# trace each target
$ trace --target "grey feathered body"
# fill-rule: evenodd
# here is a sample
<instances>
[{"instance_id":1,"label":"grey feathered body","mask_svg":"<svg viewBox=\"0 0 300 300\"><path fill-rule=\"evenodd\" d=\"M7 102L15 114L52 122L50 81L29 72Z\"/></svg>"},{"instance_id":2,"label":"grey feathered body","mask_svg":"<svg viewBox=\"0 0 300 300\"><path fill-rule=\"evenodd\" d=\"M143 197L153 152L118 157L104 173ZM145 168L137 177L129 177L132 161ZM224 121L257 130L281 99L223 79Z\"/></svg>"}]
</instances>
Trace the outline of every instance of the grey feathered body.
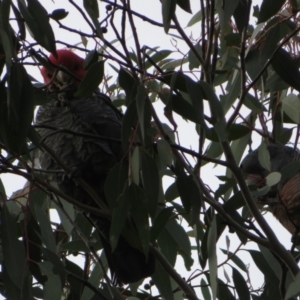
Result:
<instances>
[{"instance_id":1,"label":"grey feathered body","mask_svg":"<svg viewBox=\"0 0 300 300\"><path fill-rule=\"evenodd\" d=\"M35 125L51 126L56 128L56 130L48 128L38 128L37 130L46 143L54 152L59 157L63 164L69 168L79 171L82 178L99 193L103 194L103 185L106 177L111 168L122 158L121 144L104 138L109 138L119 140L121 139L121 118L119 114L108 105L106 101L111 101L104 96L100 95L82 99L73 99L67 103L65 107L59 105L54 99L38 109ZM70 180L61 174L56 175L56 180L60 188L66 193L75 197L79 198L80 189ZM61 168L53 158L46 152L42 152L39 159L42 169L51 170L61 170ZM70 130L78 134L82 133L95 135L95 137L90 137L77 135L60 131L64 129ZM90 203L91 199L79 199L83 202Z\"/></svg>"},{"instance_id":2,"label":"grey feathered body","mask_svg":"<svg viewBox=\"0 0 300 300\"><path fill-rule=\"evenodd\" d=\"M121 143L121 125L122 119L120 113L113 108L109 98L101 94L82 99L70 99L65 107L58 105L55 99L38 109L35 125L46 126L37 129L41 137L60 159L64 165L79 172L79 176L87 182L98 194L105 201L104 188L105 180L112 167L122 159L123 155ZM96 218L97 226L101 233L101 238L115 282L120 283L134 282L151 275L154 270L154 259L150 253L148 260L141 251L129 245L127 241L121 236L115 251L111 253L109 238L110 221L101 219L97 216L91 216L94 222ZM60 172L55 179L63 192L85 204L95 206L95 202L84 189L76 185L74 181ZM61 170L61 168L53 158L46 152L42 152L39 158L42 170ZM79 133L96 135L94 137L80 136ZM70 130L78 134L67 133L62 130Z\"/></svg>"}]
</instances>

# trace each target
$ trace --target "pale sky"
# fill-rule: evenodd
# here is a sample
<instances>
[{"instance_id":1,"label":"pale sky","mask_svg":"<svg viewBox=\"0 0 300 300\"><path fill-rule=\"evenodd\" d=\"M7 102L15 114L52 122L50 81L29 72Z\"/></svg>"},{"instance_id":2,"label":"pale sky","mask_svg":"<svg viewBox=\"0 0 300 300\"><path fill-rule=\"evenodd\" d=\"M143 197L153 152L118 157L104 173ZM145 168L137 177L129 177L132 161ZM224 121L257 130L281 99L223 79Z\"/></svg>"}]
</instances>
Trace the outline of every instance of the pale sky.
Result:
<instances>
[{"instance_id":1,"label":"pale sky","mask_svg":"<svg viewBox=\"0 0 300 300\"><path fill-rule=\"evenodd\" d=\"M146 45L150 47L154 47L159 46L161 50L166 49L174 50L174 54L170 57L182 57L182 54L177 54L174 45L183 53L188 53L188 48L184 43L177 39L176 41L172 36L165 34L162 28L152 26L146 22L136 19L136 26L139 36L141 46ZM66 0L60 0L56 1L40 1L50 13L53 9L64 8L69 12L68 17L61 22L84 32L90 32L89 29L78 14L71 8L70 3ZM178 129L181 145L193 149L197 151L198 136L195 131L193 124L188 123L179 116L174 116L178 125ZM159 0L132 0L131 5L133 10L162 23L161 16L161 5ZM215 176L224 174L225 170L219 167L215 168L212 164L209 164L200 171L204 176L203 180L207 184L214 190L219 186L220 182ZM265 216L280 237L280 241L287 247L290 248L290 235L274 218L270 213ZM0 175L6 189L8 195L9 195L24 184L24 179L10 175ZM56 24L53 22L56 39L71 44L76 44L81 42L79 36L57 28ZM242 251L239 255L245 262L250 262L250 272L256 273L252 276L252 285L262 284L262 276L251 261L246 251ZM192 16L177 8L178 18L184 29ZM196 39L199 35L199 22L198 25L186 29L186 33ZM186 271L180 257L176 270L186 278L192 273ZM234 251L239 242L235 235L227 233L231 241L230 251ZM163 122L169 123L163 115L163 105L157 102L156 106L158 114ZM42 80L37 67L29 67L28 72L37 79ZM199 9L199 1L190 1L192 5L192 10L195 14ZM108 33L105 34L105 38L110 42L114 37L111 29L108 25ZM217 247L226 248L225 237L224 233ZM105 4L101 3L100 20L105 16ZM128 43L134 47L132 35L128 31L127 36ZM218 259L219 263L227 259L223 254L219 254ZM192 270L198 269L197 258L193 257L195 261ZM89 43L86 48L92 50L94 45ZM115 75L107 66L106 73ZM231 275L231 268L225 267L230 277ZM249 243L249 247L255 247L254 243ZM261 141L258 139L254 142L258 145ZM165 185L168 185L170 181L165 181ZM252 1L258 4L262 1ZM224 272L220 268L219 273ZM193 283L200 282L199 279ZM58 45L57 48L64 48ZM118 48L118 43L114 45ZM176 33L171 31L169 33ZM82 53L77 54L82 55Z\"/></svg>"}]
</instances>

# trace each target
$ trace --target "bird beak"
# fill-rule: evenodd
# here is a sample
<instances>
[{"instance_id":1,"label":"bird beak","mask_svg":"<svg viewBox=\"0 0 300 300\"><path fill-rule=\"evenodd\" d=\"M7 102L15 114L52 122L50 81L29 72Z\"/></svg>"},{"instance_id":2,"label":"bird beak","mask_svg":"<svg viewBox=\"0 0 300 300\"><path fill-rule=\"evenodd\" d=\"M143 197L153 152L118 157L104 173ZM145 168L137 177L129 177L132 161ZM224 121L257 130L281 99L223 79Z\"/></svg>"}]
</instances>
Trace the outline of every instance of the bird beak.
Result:
<instances>
[{"instance_id":1,"label":"bird beak","mask_svg":"<svg viewBox=\"0 0 300 300\"><path fill-rule=\"evenodd\" d=\"M57 73L56 78L59 82L66 83L70 82L72 78L71 77L70 75L65 72L61 70L60 69Z\"/></svg>"}]
</instances>

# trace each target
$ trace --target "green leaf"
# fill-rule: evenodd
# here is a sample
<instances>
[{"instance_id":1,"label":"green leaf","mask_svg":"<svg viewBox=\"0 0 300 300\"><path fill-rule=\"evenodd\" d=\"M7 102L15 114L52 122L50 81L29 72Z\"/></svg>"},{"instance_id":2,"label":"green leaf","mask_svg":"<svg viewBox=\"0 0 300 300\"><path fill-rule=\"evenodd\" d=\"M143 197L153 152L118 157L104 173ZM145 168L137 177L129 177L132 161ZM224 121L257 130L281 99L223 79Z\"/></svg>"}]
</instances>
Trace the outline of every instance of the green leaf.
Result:
<instances>
[{"instance_id":1,"label":"green leaf","mask_svg":"<svg viewBox=\"0 0 300 300\"><path fill-rule=\"evenodd\" d=\"M225 1L225 4L224 2L218 1L216 3L216 8L219 15L221 29L226 29L223 27L227 26L227 25L231 18L239 2L239 0L233 0L229 1Z\"/></svg>"},{"instance_id":2,"label":"green leaf","mask_svg":"<svg viewBox=\"0 0 300 300\"><path fill-rule=\"evenodd\" d=\"M248 108L255 113L262 113L262 112L266 111L266 109L262 103L255 97L249 93L248 93L245 98L245 100L243 104Z\"/></svg>"},{"instance_id":3,"label":"green leaf","mask_svg":"<svg viewBox=\"0 0 300 300\"><path fill-rule=\"evenodd\" d=\"M288 20L281 22L282 20L281 16L277 16L277 17L271 19L264 28L263 32L261 32L262 38L265 34L266 36L263 48L258 50L261 54L261 58L260 61L264 64L270 59L274 52L279 42L286 36L292 32L292 29L290 25ZM256 38L261 38L260 35Z\"/></svg>"},{"instance_id":4,"label":"green leaf","mask_svg":"<svg viewBox=\"0 0 300 300\"><path fill-rule=\"evenodd\" d=\"M170 279L169 275L157 260L156 262L155 268L155 272L152 276L152 279L154 282L160 293L164 299L173 300L174 300L174 296L173 293Z\"/></svg>"},{"instance_id":5,"label":"green leaf","mask_svg":"<svg viewBox=\"0 0 300 300\"><path fill-rule=\"evenodd\" d=\"M196 56L195 56L194 52L190 49L188 54L189 66L189 70L193 70L195 68L199 68L200 64L200 62ZM193 47L202 58L202 46L200 44L197 44Z\"/></svg>"},{"instance_id":6,"label":"green leaf","mask_svg":"<svg viewBox=\"0 0 300 300\"><path fill-rule=\"evenodd\" d=\"M84 62L83 66L85 70L87 70L94 64L98 62L99 58L99 54L97 50L91 50L87 55L84 61Z\"/></svg>"},{"instance_id":7,"label":"green leaf","mask_svg":"<svg viewBox=\"0 0 300 300\"><path fill-rule=\"evenodd\" d=\"M258 245L259 248L266 262L267 262L274 272L279 280L281 280L281 266L279 262L277 260L272 252L267 248L260 245ZM288 283L287 280L286 283ZM288 279L287 277L286 280Z\"/></svg>"},{"instance_id":8,"label":"green leaf","mask_svg":"<svg viewBox=\"0 0 300 300\"><path fill-rule=\"evenodd\" d=\"M126 153L131 146L132 144L133 138L136 137L132 129L137 127L138 119L137 110L135 101L132 101L129 105L124 115L122 122L122 144L124 152Z\"/></svg>"},{"instance_id":9,"label":"green leaf","mask_svg":"<svg viewBox=\"0 0 300 300\"><path fill-rule=\"evenodd\" d=\"M44 261L49 261L53 265L52 272L54 275L58 275L60 280L60 285L61 287L64 286L65 282L65 269L63 264L59 256L54 253L46 248L43 247L42 249Z\"/></svg>"},{"instance_id":10,"label":"green leaf","mask_svg":"<svg viewBox=\"0 0 300 300\"><path fill-rule=\"evenodd\" d=\"M153 222L153 225L150 230L150 240L153 244L157 238L162 230L168 222L173 212L174 207L166 207L158 213Z\"/></svg>"},{"instance_id":11,"label":"green leaf","mask_svg":"<svg viewBox=\"0 0 300 300\"><path fill-rule=\"evenodd\" d=\"M142 248L144 252L145 256L147 256L149 252L149 247L150 235L148 217L148 213L147 213L143 190L135 184L130 184L132 185L128 188L131 190L131 195L130 197L132 205L131 208L131 214L132 216L137 229L139 238L141 242Z\"/></svg>"},{"instance_id":12,"label":"green leaf","mask_svg":"<svg viewBox=\"0 0 300 300\"><path fill-rule=\"evenodd\" d=\"M69 295L70 297L70 294L75 295L74 300L79 299L80 299L80 297L84 287L83 283L79 281L77 278L80 278L83 278L84 274L83 270L76 264L71 261L67 259L65 259L65 262L66 270L68 273L69 274L75 275L77 277L75 278L72 276L67 276L68 283L70 284L70 289L71 291Z\"/></svg>"},{"instance_id":13,"label":"green leaf","mask_svg":"<svg viewBox=\"0 0 300 300\"><path fill-rule=\"evenodd\" d=\"M112 251L114 251L117 245L119 238L120 235L124 227L128 212L130 211L133 201L132 197L134 196L134 193L132 193L132 188L128 187L127 187L124 192L118 197L117 202L117 207L113 209L110 231L110 239Z\"/></svg>"},{"instance_id":14,"label":"green leaf","mask_svg":"<svg viewBox=\"0 0 300 300\"><path fill-rule=\"evenodd\" d=\"M101 61L94 63L89 69L86 74L79 86L77 92L73 95L78 98L82 98L90 95L97 90L98 86L102 82L104 74L104 61Z\"/></svg>"},{"instance_id":15,"label":"green leaf","mask_svg":"<svg viewBox=\"0 0 300 300\"><path fill-rule=\"evenodd\" d=\"M228 93L224 96L220 95L220 97L223 107L224 113L227 113L228 111L232 106L234 102L238 97L240 93L241 82L241 78L240 71L238 70L234 70L231 75L228 82L227 87Z\"/></svg>"},{"instance_id":16,"label":"green leaf","mask_svg":"<svg viewBox=\"0 0 300 300\"><path fill-rule=\"evenodd\" d=\"M173 159L173 152L168 142L164 139L159 139L157 142L157 149L159 156L161 160L164 165L169 167L172 165Z\"/></svg>"},{"instance_id":17,"label":"green leaf","mask_svg":"<svg viewBox=\"0 0 300 300\"><path fill-rule=\"evenodd\" d=\"M214 216L209 229L207 244L207 249L209 262L210 278L210 283L212 291L213 299L216 299L217 293L217 256L216 252L217 234L216 217Z\"/></svg>"},{"instance_id":18,"label":"green leaf","mask_svg":"<svg viewBox=\"0 0 300 300\"><path fill-rule=\"evenodd\" d=\"M236 297L233 296L228 287L228 284L224 282L218 278L218 300L236 300ZM240 300L242 300L241 298Z\"/></svg>"},{"instance_id":19,"label":"green leaf","mask_svg":"<svg viewBox=\"0 0 300 300\"><path fill-rule=\"evenodd\" d=\"M136 103L137 107L137 112L139 120L141 131L143 142L143 144L145 140L145 136L144 117L144 111L145 103L147 95L147 92L144 86L143 85L139 85L137 89Z\"/></svg>"},{"instance_id":20,"label":"green leaf","mask_svg":"<svg viewBox=\"0 0 300 300\"><path fill-rule=\"evenodd\" d=\"M160 65L160 64L162 61L164 59L174 52L170 50L160 50L162 51L158 51L153 55L149 58L148 59L145 64L145 68L146 70L155 64L152 63L158 64Z\"/></svg>"},{"instance_id":21,"label":"green leaf","mask_svg":"<svg viewBox=\"0 0 300 300\"><path fill-rule=\"evenodd\" d=\"M238 30L241 35L243 31L243 30L246 25L246 24L245 20L247 19L248 7L248 3L244 1L239 1L237 6L234 12L233 16ZM226 1L226 5L228 2L229 1Z\"/></svg>"},{"instance_id":22,"label":"green leaf","mask_svg":"<svg viewBox=\"0 0 300 300\"><path fill-rule=\"evenodd\" d=\"M7 198L5 188L1 179L0 177L0 201L5 202L7 201Z\"/></svg>"},{"instance_id":23,"label":"green leaf","mask_svg":"<svg viewBox=\"0 0 300 300\"><path fill-rule=\"evenodd\" d=\"M92 225L82 213L78 212L77 212L75 220L74 225L78 227L85 237L88 238L91 234L93 226ZM77 236L80 240L82 239L78 236L74 234L74 231L73 234L74 239L75 241Z\"/></svg>"},{"instance_id":24,"label":"green leaf","mask_svg":"<svg viewBox=\"0 0 300 300\"><path fill-rule=\"evenodd\" d=\"M40 226L42 237L42 239L47 248L54 253L56 253L56 244L49 219L44 212L39 206L40 205L35 205L35 214L38 222Z\"/></svg>"},{"instance_id":25,"label":"green leaf","mask_svg":"<svg viewBox=\"0 0 300 300\"><path fill-rule=\"evenodd\" d=\"M250 300L251 299L248 286L244 278L240 273L238 270L233 267L232 268L232 275L234 283L239 299L248 300Z\"/></svg>"},{"instance_id":26,"label":"green leaf","mask_svg":"<svg viewBox=\"0 0 300 300\"><path fill-rule=\"evenodd\" d=\"M124 162L119 162L121 163L116 164L110 171L105 182L104 190L105 192L106 199L111 210L115 208L118 204L117 201L118 197L122 194L125 188L128 178L128 164Z\"/></svg>"},{"instance_id":27,"label":"green leaf","mask_svg":"<svg viewBox=\"0 0 300 300\"><path fill-rule=\"evenodd\" d=\"M184 252L186 256L191 256L191 245L190 241L186 232L181 225L179 225L176 221L171 219L168 223L167 222L166 228L168 232L172 237L180 250Z\"/></svg>"},{"instance_id":28,"label":"green leaf","mask_svg":"<svg viewBox=\"0 0 300 300\"><path fill-rule=\"evenodd\" d=\"M235 254L227 250L221 249L220 249L223 253L229 257L230 257L230 261L231 260L242 270L247 273L248 271L248 270L243 261Z\"/></svg>"},{"instance_id":29,"label":"green leaf","mask_svg":"<svg viewBox=\"0 0 300 300\"><path fill-rule=\"evenodd\" d=\"M120 68L118 78L119 84L124 90L126 94L126 105L128 106L132 100L136 97L137 91L137 83L135 80L128 71L122 68Z\"/></svg>"},{"instance_id":30,"label":"green leaf","mask_svg":"<svg viewBox=\"0 0 300 300\"><path fill-rule=\"evenodd\" d=\"M220 197L220 196L225 194L229 191L234 187L236 183L235 180L230 180L232 181L229 181L223 184L220 184L218 189L216 190L215 195L216 198Z\"/></svg>"},{"instance_id":31,"label":"green leaf","mask_svg":"<svg viewBox=\"0 0 300 300\"><path fill-rule=\"evenodd\" d=\"M2 247L4 263L5 267L10 279L14 284L17 288L22 289L24 277L27 269L26 262L26 256L24 246L22 242L18 240L18 230L16 222L16 219L13 218L8 210L6 205L3 205L1 212L1 226L0 224L2 243Z\"/></svg>"},{"instance_id":32,"label":"green leaf","mask_svg":"<svg viewBox=\"0 0 300 300\"><path fill-rule=\"evenodd\" d=\"M39 263L40 271L41 269L42 274L47 276L47 280L44 284L44 298L42 299L48 300L61 299L62 295L62 287L59 276L54 274L53 271L54 266L53 266L51 262L47 261L45 261Z\"/></svg>"},{"instance_id":33,"label":"green leaf","mask_svg":"<svg viewBox=\"0 0 300 300\"><path fill-rule=\"evenodd\" d=\"M140 147L135 147L132 154L131 159L131 163L130 167L133 181L136 185L140 185L140 168L141 170L140 161Z\"/></svg>"},{"instance_id":34,"label":"green leaf","mask_svg":"<svg viewBox=\"0 0 300 300\"><path fill-rule=\"evenodd\" d=\"M6 128L7 132L7 146L10 150L14 152L19 153L23 152L26 148L26 140L28 133L33 117L33 89L31 83L25 70L23 66L18 64L14 64L11 70L8 83L8 101L7 124Z\"/></svg>"},{"instance_id":35,"label":"green leaf","mask_svg":"<svg viewBox=\"0 0 300 300\"><path fill-rule=\"evenodd\" d=\"M281 179L281 174L278 172L273 172L269 174L268 174L266 178L266 185L268 186L272 186L277 184Z\"/></svg>"},{"instance_id":36,"label":"green leaf","mask_svg":"<svg viewBox=\"0 0 300 300\"><path fill-rule=\"evenodd\" d=\"M275 273L272 268L265 259L261 252L254 250L247 250L250 254L254 262L258 268L264 275L266 279L271 282L274 286L278 286L279 282L278 275L276 274Z\"/></svg>"},{"instance_id":37,"label":"green leaf","mask_svg":"<svg viewBox=\"0 0 300 300\"><path fill-rule=\"evenodd\" d=\"M10 28L9 24L10 20L9 21L10 15L11 2L7 0L3 0L1 3L0 19L1 23L1 29L5 34L9 34L9 30ZM12 45L10 43L9 48L13 49L12 48ZM4 46L4 50L5 48L7 46ZM9 39L7 35L8 41ZM1 42L3 43L2 39ZM10 58L10 55L9 56Z\"/></svg>"},{"instance_id":38,"label":"green leaf","mask_svg":"<svg viewBox=\"0 0 300 300\"><path fill-rule=\"evenodd\" d=\"M18 6L22 15L25 20L26 24L30 28L30 33L33 37L39 44L45 48L55 56L56 56L55 37L51 26L49 23L49 18L48 13L45 9L40 3L39 1L35 0L28 0L28 6L26 7L24 1L18 0Z\"/></svg>"},{"instance_id":39,"label":"green leaf","mask_svg":"<svg viewBox=\"0 0 300 300\"><path fill-rule=\"evenodd\" d=\"M184 118L192 121L193 122L200 124L203 120L198 117L199 113L197 112L196 112L192 105L186 100L182 97L174 94L170 94L166 95L162 93L159 93L161 100L175 112L180 115ZM167 99L167 98L169 98L169 104ZM170 99L168 96L170 95Z\"/></svg>"},{"instance_id":40,"label":"green leaf","mask_svg":"<svg viewBox=\"0 0 300 300\"><path fill-rule=\"evenodd\" d=\"M190 77L185 76L187 89L189 95L192 102L193 110L195 111L197 115L197 119L198 119L200 123L199 123L203 128L203 129L207 130L207 126L204 120L204 116L203 99L203 90L200 85L189 78Z\"/></svg>"},{"instance_id":41,"label":"green leaf","mask_svg":"<svg viewBox=\"0 0 300 300\"><path fill-rule=\"evenodd\" d=\"M224 110L222 105L220 101L214 91L212 87L202 80L199 84L201 87L203 92L204 98L205 99L209 100L210 110L213 118L215 119L214 124L214 128L217 133L219 140L222 141L226 140L228 137L228 133L226 129L226 125L224 115Z\"/></svg>"},{"instance_id":42,"label":"green leaf","mask_svg":"<svg viewBox=\"0 0 300 300\"><path fill-rule=\"evenodd\" d=\"M145 150L141 149L141 171L142 171L141 175L143 186L145 190L146 200L147 200L146 205L147 208L150 215L153 216L155 215L156 211L158 196L159 191L160 179L157 166L155 161Z\"/></svg>"},{"instance_id":43,"label":"green leaf","mask_svg":"<svg viewBox=\"0 0 300 300\"><path fill-rule=\"evenodd\" d=\"M12 62L13 52L9 38L6 32L2 29L0 29L0 33L1 41L3 48L3 49L5 53L5 62L8 69L7 70L8 75L10 73L10 69L12 65Z\"/></svg>"},{"instance_id":44,"label":"green leaf","mask_svg":"<svg viewBox=\"0 0 300 300\"><path fill-rule=\"evenodd\" d=\"M173 238L167 230L166 228L163 228L159 235L157 239L160 251L166 258L170 264L174 267L175 265L177 254L177 245ZM156 268L154 275L155 273L156 275L157 270Z\"/></svg>"},{"instance_id":45,"label":"green leaf","mask_svg":"<svg viewBox=\"0 0 300 300\"><path fill-rule=\"evenodd\" d=\"M271 64L274 70L283 80L283 81L300 92L300 74L298 66L287 51L281 48L276 52L272 61L271 60Z\"/></svg>"},{"instance_id":46,"label":"green leaf","mask_svg":"<svg viewBox=\"0 0 300 300\"><path fill-rule=\"evenodd\" d=\"M188 176L183 173L185 172L180 172L176 181L177 189L181 198L182 202L183 205L187 213L192 215L191 222L190 220L190 225L191 225L195 224L199 217L199 215L201 207L202 200L202 196L197 185L192 177L193 176Z\"/></svg>"},{"instance_id":47,"label":"green leaf","mask_svg":"<svg viewBox=\"0 0 300 300\"><path fill-rule=\"evenodd\" d=\"M230 33L225 35L224 39L226 42L226 46L229 47L239 47L239 46L241 42L241 35L238 33Z\"/></svg>"},{"instance_id":48,"label":"green leaf","mask_svg":"<svg viewBox=\"0 0 300 300\"><path fill-rule=\"evenodd\" d=\"M162 14L164 29L165 33L168 33L170 26L171 21L175 13L176 7L176 0L163 0L161 1L162 5Z\"/></svg>"},{"instance_id":49,"label":"green leaf","mask_svg":"<svg viewBox=\"0 0 300 300\"><path fill-rule=\"evenodd\" d=\"M262 4L260 8L258 19L258 23L264 22L266 21L275 15L281 8L285 2L285 0L263 0Z\"/></svg>"},{"instance_id":50,"label":"green leaf","mask_svg":"<svg viewBox=\"0 0 300 300\"><path fill-rule=\"evenodd\" d=\"M204 300L211 300L211 295L209 289L208 284L202 277L201 279L201 284L200 282L201 287L201 291L204 298Z\"/></svg>"},{"instance_id":51,"label":"green leaf","mask_svg":"<svg viewBox=\"0 0 300 300\"><path fill-rule=\"evenodd\" d=\"M85 9L92 21L94 26L95 26L97 34L100 39L103 39L103 36L99 21L98 20L99 16L99 12L98 1L96 0L83 0L83 5Z\"/></svg>"},{"instance_id":52,"label":"green leaf","mask_svg":"<svg viewBox=\"0 0 300 300\"><path fill-rule=\"evenodd\" d=\"M120 300L124 299L123 295L121 295L120 290L112 286L107 287L106 283L102 283L102 289L99 289L99 283L101 279L102 279L104 274L103 275L102 269L99 264L94 267L94 268L91 273L90 277L88 281L94 288L98 289L98 291L102 297L100 298L107 299L113 299ZM85 286L84 291L80 299L81 300L89 300L94 299L99 297L98 295L92 296L96 293L87 286ZM101 262L105 269L107 269L107 263L105 259L105 254L104 256L102 251L100 258Z\"/></svg>"},{"instance_id":53,"label":"green leaf","mask_svg":"<svg viewBox=\"0 0 300 300\"><path fill-rule=\"evenodd\" d=\"M176 182L173 182L173 183L169 185L165 193L165 198L167 202L170 202L174 200L178 197L179 197L179 195Z\"/></svg>"},{"instance_id":54,"label":"green leaf","mask_svg":"<svg viewBox=\"0 0 300 300\"><path fill-rule=\"evenodd\" d=\"M187 93L188 89L187 91L186 80L187 76L185 75L181 72L176 71L172 71L170 72L166 72L163 77L160 78L163 82L170 86L171 90L175 90L176 89L183 92Z\"/></svg>"},{"instance_id":55,"label":"green leaf","mask_svg":"<svg viewBox=\"0 0 300 300\"><path fill-rule=\"evenodd\" d=\"M185 11L189 13L192 13L190 5L190 0L175 0L177 1L177 5L179 6Z\"/></svg>"},{"instance_id":56,"label":"green leaf","mask_svg":"<svg viewBox=\"0 0 300 300\"><path fill-rule=\"evenodd\" d=\"M1 289L1 294L5 296L6 299L17 299L32 300L31 288L31 284L29 276L29 272L27 272L28 268L24 274L23 281L23 285L21 289L18 288L14 283L9 276L5 263L3 265L2 271L3 287L5 287L5 289Z\"/></svg>"},{"instance_id":57,"label":"green leaf","mask_svg":"<svg viewBox=\"0 0 300 300\"><path fill-rule=\"evenodd\" d=\"M193 26L195 24L201 21L202 20L202 16L203 12L201 10L199 11L193 15L189 22L188 21L187 27Z\"/></svg>"},{"instance_id":58,"label":"green leaf","mask_svg":"<svg viewBox=\"0 0 300 300\"><path fill-rule=\"evenodd\" d=\"M67 250L73 252L81 252L79 251L85 252L89 252L90 250L85 243L81 240L75 240L77 241L73 241L60 245L60 250L63 251ZM93 247L94 249L94 244Z\"/></svg>"},{"instance_id":59,"label":"green leaf","mask_svg":"<svg viewBox=\"0 0 300 300\"><path fill-rule=\"evenodd\" d=\"M223 151L223 150L219 142L211 142L207 147L204 154L209 157L218 158L222 155ZM209 162L202 160L202 164L201 165L203 166Z\"/></svg>"},{"instance_id":60,"label":"green leaf","mask_svg":"<svg viewBox=\"0 0 300 300\"><path fill-rule=\"evenodd\" d=\"M296 95L292 93L282 99L283 111L289 116L291 120L297 124L300 124L300 98Z\"/></svg>"},{"instance_id":61,"label":"green leaf","mask_svg":"<svg viewBox=\"0 0 300 300\"><path fill-rule=\"evenodd\" d=\"M228 140L230 141L237 140L245 136L252 131L251 130L249 127L248 127L238 124L232 124L228 129ZM212 141L217 142L219 141L219 138L216 132L215 128L208 128L207 132L206 130L206 138Z\"/></svg>"},{"instance_id":62,"label":"green leaf","mask_svg":"<svg viewBox=\"0 0 300 300\"><path fill-rule=\"evenodd\" d=\"M44 105L50 101L49 94L44 90L38 89L34 89L33 100L33 105L35 106Z\"/></svg>"},{"instance_id":63,"label":"green leaf","mask_svg":"<svg viewBox=\"0 0 300 300\"><path fill-rule=\"evenodd\" d=\"M56 205L56 203L53 204L55 205L61 221L64 229L67 233L70 236L73 230L73 226L72 222L74 222L75 218L75 213L74 206L68 202L63 199L60 199L60 206ZM67 217L66 215L67 213Z\"/></svg>"},{"instance_id":64,"label":"green leaf","mask_svg":"<svg viewBox=\"0 0 300 300\"><path fill-rule=\"evenodd\" d=\"M259 146L258 151L258 159L261 166L267 170L271 170L271 166L269 150L268 152L266 143L263 143Z\"/></svg>"},{"instance_id":65,"label":"green leaf","mask_svg":"<svg viewBox=\"0 0 300 300\"><path fill-rule=\"evenodd\" d=\"M295 296L299 296L300 294L300 273L298 273L295 278L295 280L291 283L287 289L284 300L285 299L286 300L292 299Z\"/></svg>"}]
</instances>

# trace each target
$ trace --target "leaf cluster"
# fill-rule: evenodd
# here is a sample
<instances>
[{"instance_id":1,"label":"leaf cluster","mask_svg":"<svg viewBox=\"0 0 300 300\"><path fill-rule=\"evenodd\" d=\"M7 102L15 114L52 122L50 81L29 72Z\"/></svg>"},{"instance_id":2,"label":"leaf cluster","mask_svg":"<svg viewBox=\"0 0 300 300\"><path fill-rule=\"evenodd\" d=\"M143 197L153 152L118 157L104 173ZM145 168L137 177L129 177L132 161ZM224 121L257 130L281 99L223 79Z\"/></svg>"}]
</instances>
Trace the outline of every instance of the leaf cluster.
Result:
<instances>
[{"instance_id":1,"label":"leaf cluster","mask_svg":"<svg viewBox=\"0 0 300 300\"><path fill-rule=\"evenodd\" d=\"M0 197L2 201L0 219L0 293L8 299L162 299L271 299L293 299L300 293L298 260L299 250L296 235L289 250L285 247L263 216L268 210L267 206L257 204L257 198L266 194L282 178L288 178L300 170L296 162L280 173L270 174L263 189L250 191L238 166L247 148L252 149L252 142L290 144L297 147L300 129L300 86L298 33L300 29L299 16L299 1L263 0L260 6L253 6L250 0L199 0L199 7L194 7L192 1L174 0L162 0L160 4L162 24L136 11L133 0L124 0L121 4L108 0L99 1L94 0L84 1L82 6L70 0L69 4L78 12L89 31L83 32L67 21L71 14L59 7L51 12L47 11L41 0L3 0L0 4L0 140L0 174L10 173L27 179L25 186L8 198L5 187L0 180ZM37 134L33 124L34 108L50 100L45 88L29 75L28 66L49 67L46 52L56 55L56 50L64 45L86 54L85 67L88 71L74 96L87 97L98 87L113 100L114 109L123 111L122 138L119 142L127 155L129 163L120 162L111 169L105 184L108 211L88 206L62 193L51 179L51 171L40 170L36 163L37 149L47 151ZM142 250L147 254L149 249L156 257L156 270L151 279L124 287L114 287L106 274L107 263L99 236L84 216L89 212L111 218L110 241L113 249L121 234L133 245L142 245ZM144 33L135 24L141 20L172 37L177 41L172 50L162 49L157 45L140 46L140 36ZM56 39L53 29L55 23L59 25L59 30L81 37L82 45L71 45ZM218 185L206 181L206 173L217 165ZM183 278L176 262L179 255L183 260L189 278ZM185 134L197 136L192 146L179 144ZM250 266L255 265L261 272L262 282L254 284L256 274L252 274ZM259 156L267 169L271 161L265 149ZM187 29L182 25L181 17L190 13ZM201 28L196 39L190 36L188 32L195 28ZM129 214L135 225L134 230L126 229ZM189 124L190 132L179 134L183 123ZM127 40L128 29L133 39L133 45ZM95 50L87 50L88 43L94 43ZM74 262L74 257L80 257L84 264ZM123 26L118 29L116 20L121 20ZM114 37L106 40L106 31ZM256 242L256 250L248 246ZM68 175L68 170L64 168L60 171ZM245 262L243 252L249 253ZM53 220L53 212L59 216ZM188 50L181 50L179 44Z\"/></svg>"}]
</instances>

